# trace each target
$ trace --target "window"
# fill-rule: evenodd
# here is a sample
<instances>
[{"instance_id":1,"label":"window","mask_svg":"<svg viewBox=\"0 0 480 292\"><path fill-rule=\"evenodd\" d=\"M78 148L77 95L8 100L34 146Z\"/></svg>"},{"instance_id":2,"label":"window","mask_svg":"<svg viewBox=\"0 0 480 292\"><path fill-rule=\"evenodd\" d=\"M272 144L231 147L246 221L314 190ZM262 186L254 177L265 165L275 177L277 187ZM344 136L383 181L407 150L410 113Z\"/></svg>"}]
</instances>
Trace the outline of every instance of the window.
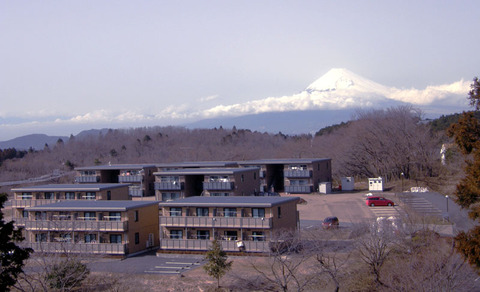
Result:
<instances>
[{"instance_id":1,"label":"window","mask_svg":"<svg viewBox=\"0 0 480 292\"><path fill-rule=\"evenodd\" d=\"M197 216L201 217L202 216L208 217L209 215L209 208L205 208L200 207L196 208L196 210Z\"/></svg>"},{"instance_id":2,"label":"window","mask_svg":"<svg viewBox=\"0 0 480 292\"><path fill-rule=\"evenodd\" d=\"M88 200L95 200L96 198L96 193L94 192L86 192L86 194L85 199Z\"/></svg>"},{"instance_id":3,"label":"window","mask_svg":"<svg viewBox=\"0 0 480 292\"><path fill-rule=\"evenodd\" d=\"M225 239L228 240L237 240L238 236L237 233L238 235L237 231L225 231L224 234Z\"/></svg>"},{"instance_id":4,"label":"window","mask_svg":"<svg viewBox=\"0 0 480 292\"><path fill-rule=\"evenodd\" d=\"M237 212L236 208L224 208L224 217L235 217L237 216Z\"/></svg>"},{"instance_id":5,"label":"window","mask_svg":"<svg viewBox=\"0 0 480 292\"><path fill-rule=\"evenodd\" d=\"M170 210L170 216L173 217L182 216L182 208L178 207L171 207Z\"/></svg>"},{"instance_id":6,"label":"window","mask_svg":"<svg viewBox=\"0 0 480 292\"><path fill-rule=\"evenodd\" d=\"M204 240L208 240L210 239L210 235L209 230L197 230L197 239Z\"/></svg>"},{"instance_id":7,"label":"window","mask_svg":"<svg viewBox=\"0 0 480 292\"><path fill-rule=\"evenodd\" d=\"M96 234L86 234L84 238L85 239L85 243L96 243Z\"/></svg>"},{"instance_id":8,"label":"window","mask_svg":"<svg viewBox=\"0 0 480 292\"><path fill-rule=\"evenodd\" d=\"M134 236L135 238L135 244L139 244L140 243L140 239L138 231L137 234L136 232Z\"/></svg>"},{"instance_id":9,"label":"window","mask_svg":"<svg viewBox=\"0 0 480 292\"><path fill-rule=\"evenodd\" d=\"M35 219L38 220L46 220L46 212L42 212L36 211L35 214Z\"/></svg>"},{"instance_id":10,"label":"window","mask_svg":"<svg viewBox=\"0 0 480 292\"><path fill-rule=\"evenodd\" d=\"M110 234L110 243L122 243L122 235L120 234Z\"/></svg>"},{"instance_id":11,"label":"window","mask_svg":"<svg viewBox=\"0 0 480 292\"><path fill-rule=\"evenodd\" d=\"M38 242L47 242L47 234L45 233L41 233L39 234L35 234L35 241Z\"/></svg>"},{"instance_id":12,"label":"window","mask_svg":"<svg viewBox=\"0 0 480 292\"><path fill-rule=\"evenodd\" d=\"M28 200L32 199L32 193L28 192L23 192L21 196L21 199L24 200Z\"/></svg>"},{"instance_id":13,"label":"window","mask_svg":"<svg viewBox=\"0 0 480 292\"><path fill-rule=\"evenodd\" d=\"M252 234L252 240L255 241L265 241L265 239L264 232L262 231L253 231Z\"/></svg>"},{"instance_id":14,"label":"window","mask_svg":"<svg viewBox=\"0 0 480 292\"><path fill-rule=\"evenodd\" d=\"M111 191L107 191L107 200L111 200Z\"/></svg>"},{"instance_id":15,"label":"window","mask_svg":"<svg viewBox=\"0 0 480 292\"><path fill-rule=\"evenodd\" d=\"M137 222L138 222L139 218L139 211L137 210L135 210L134 215L134 221Z\"/></svg>"},{"instance_id":16,"label":"window","mask_svg":"<svg viewBox=\"0 0 480 292\"><path fill-rule=\"evenodd\" d=\"M95 212L84 212L84 220L96 220L96 216Z\"/></svg>"},{"instance_id":17,"label":"window","mask_svg":"<svg viewBox=\"0 0 480 292\"><path fill-rule=\"evenodd\" d=\"M281 206L277 207L278 214L278 218L281 218L282 214L281 213L281 207L279 207Z\"/></svg>"},{"instance_id":18,"label":"window","mask_svg":"<svg viewBox=\"0 0 480 292\"><path fill-rule=\"evenodd\" d=\"M265 209L263 208L252 208L252 217L257 218L264 218L265 216Z\"/></svg>"},{"instance_id":19,"label":"window","mask_svg":"<svg viewBox=\"0 0 480 292\"><path fill-rule=\"evenodd\" d=\"M171 230L170 233L170 239L181 239L183 238L183 234L182 230Z\"/></svg>"},{"instance_id":20,"label":"window","mask_svg":"<svg viewBox=\"0 0 480 292\"><path fill-rule=\"evenodd\" d=\"M46 192L44 193L45 199L49 199L50 200L54 199L54 193L52 192Z\"/></svg>"},{"instance_id":21,"label":"window","mask_svg":"<svg viewBox=\"0 0 480 292\"><path fill-rule=\"evenodd\" d=\"M175 200L179 198L180 198L180 193L166 193L162 192L162 201L166 201Z\"/></svg>"},{"instance_id":22,"label":"window","mask_svg":"<svg viewBox=\"0 0 480 292\"><path fill-rule=\"evenodd\" d=\"M121 221L121 213L119 212L109 212L108 220L111 221Z\"/></svg>"},{"instance_id":23,"label":"window","mask_svg":"<svg viewBox=\"0 0 480 292\"><path fill-rule=\"evenodd\" d=\"M28 218L28 211L24 210L22 212L22 217L24 218Z\"/></svg>"},{"instance_id":24,"label":"window","mask_svg":"<svg viewBox=\"0 0 480 292\"><path fill-rule=\"evenodd\" d=\"M241 178L241 182L244 182L244 175L242 173Z\"/></svg>"},{"instance_id":25,"label":"window","mask_svg":"<svg viewBox=\"0 0 480 292\"><path fill-rule=\"evenodd\" d=\"M73 192L66 192L65 195L65 199L68 200L75 200L75 193Z\"/></svg>"}]
</instances>

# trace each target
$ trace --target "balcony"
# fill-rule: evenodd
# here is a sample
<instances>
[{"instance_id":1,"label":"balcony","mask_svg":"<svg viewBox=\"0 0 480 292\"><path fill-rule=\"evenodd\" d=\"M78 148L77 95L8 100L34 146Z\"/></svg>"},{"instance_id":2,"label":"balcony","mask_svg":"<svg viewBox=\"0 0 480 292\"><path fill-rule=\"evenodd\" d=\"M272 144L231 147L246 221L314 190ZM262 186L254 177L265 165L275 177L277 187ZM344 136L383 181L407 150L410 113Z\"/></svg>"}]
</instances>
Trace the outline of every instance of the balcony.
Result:
<instances>
[{"instance_id":1,"label":"balcony","mask_svg":"<svg viewBox=\"0 0 480 292\"><path fill-rule=\"evenodd\" d=\"M30 247L36 252L59 253L74 253L97 254L106 254L123 255L128 254L128 245L119 243L80 243L58 242L33 242L31 243L22 243L22 246Z\"/></svg>"},{"instance_id":2,"label":"balcony","mask_svg":"<svg viewBox=\"0 0 480 292\"><path fill-rule=\"evenodd\" d=\"M171 216L160 216L160 226L171 227L187 227L191 228L202 227L215 228L213 227L222 228L256 228L267 229L272 228L272 218L264 218L242 217L207 217L185 216L179 217Z\"/></svg>"},{"instance_id":3,"label":"balcony","mask_svg":"<svg viewBox=\"0 0 480 292\"><path fill-rule=\"evenodd\" d=\"M313 191L313 186L309 185L306 185L302 186L285 186L285 192L288 193L312 193Z\"/></svg>"},{"instance_id":4,"label":"balcony","mask_svg":"<svg viewBox=\"0 0 480 292\"><path fill-rule=\"evenodd\" d=\"M105 231L128 231L128 221L106 221L84 220L25 220L25 229L32 231Z\"/></svg>"},{"instance_id":5,"label":"balcony","mask_svg":"<svg viewBox=\"0 0 480 292\"><path fill-rule=\"evenodd\" d=\"M310 170L285 170L284 173L284 177L291 178L308 178L312 177L312 171Z\"/></svg>"},{"instance_id":6,"label":"balcony","mask_svg":"<svg viewBox=\"0 0 480 292\"><path fill-rule=\"evenodd\" d=\"M130 186L129 189L129 196L136 197L143 197L144 195L144 191L141 187L137 186Z\"/></svg>"},{"instance_id":7,"label":"balcony","mask_svg":"<svg viewBox=\"0 0 480 292\"><path fill-rule=\"evenodd\" d=\"M96 183L100 182L100 176L94 175L83 175L81 176L76 176L75 178L75 182L78 183Z\"/></svg>"},{"instance_id":8,"label":"balcony","mask_svg":"<svg viewBox=\"0 0 480 292\"><path fill-rule=\"evenodd\" d=\"M184 183L182 182L155 182L155 190L162 190L166 191L171 190L183 190L184 188Z\"/></svg>"},{"instance_id":9,"label":"balcony","mask_svg":"<svg viewBox=\"0 0 480 292\"><path fill-rule=\"evenodd\" d=\"M118 178L119 183L139 183L143 181L143 175L119 175Z\"/></svg>"},{"instance_id":10,"label":"balcony","mask_svg":"<svg viewBox=\"0 0 480 292\"><path fill-rule=\"evenodd\" d=\"M234 182L203 182L203 189L206 190L233 190L234 188Z\"/></svg>"},{"instance_id":11,"label":"balcony","mask_svg":"<svg viewBox=\"0 0 480 292\"><path fill-rule=\"evenodd\" d=\"M194 250L201 251L208 250L211 245L211 241L207 240L185 239L161 239L160 244L160 249L177 250ZM270 246L269 242L263 241L247 241L243 240L244 247L246 252L270 252ZM228 241L220 240L219 244L220 242L224 251L239 251L236 241Z\"/></svg>"},{"instance_id":12,"label":"balcony","mask_svg":"<svg viewBox=\"0 0 480 292\"><path fill-rule=\"evenodd\" d=\"M12 200L12 208L24 208L28 207L37 206L54 203L59 202L62 200L52 199L31 199L29 200Z\"/></svg>"}]
</instances>

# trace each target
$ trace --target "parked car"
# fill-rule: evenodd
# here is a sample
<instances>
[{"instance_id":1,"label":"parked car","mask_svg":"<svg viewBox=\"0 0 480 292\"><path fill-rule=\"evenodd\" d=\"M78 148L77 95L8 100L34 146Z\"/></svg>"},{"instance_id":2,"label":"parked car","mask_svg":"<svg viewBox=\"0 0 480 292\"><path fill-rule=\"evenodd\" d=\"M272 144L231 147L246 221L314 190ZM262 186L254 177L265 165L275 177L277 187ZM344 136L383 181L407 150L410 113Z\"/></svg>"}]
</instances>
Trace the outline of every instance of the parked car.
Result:
<instances>
[{"instance_id":1,"label":"parked car","mask_svg":"<svg viewBox=\"0 0 480 292\"><path fill-rule=\"evenodd\" d=\"M322 226L324 229L337 228L339 227L339 222L338 218L334 216L330 216L325 218L322 223Z\"/></svg>"},{"instance_id":2,"label":"parked car","mask_svg":"<svg viewBox=\"0 0 480 292\"><path fill-rule=\"evenodd\" d=\"M369 206L373 207L376 206L393 206L395 205L394 202L383 197L374 196L370 196L366 198L366 205Z\"/></svg>"}]
</instances>

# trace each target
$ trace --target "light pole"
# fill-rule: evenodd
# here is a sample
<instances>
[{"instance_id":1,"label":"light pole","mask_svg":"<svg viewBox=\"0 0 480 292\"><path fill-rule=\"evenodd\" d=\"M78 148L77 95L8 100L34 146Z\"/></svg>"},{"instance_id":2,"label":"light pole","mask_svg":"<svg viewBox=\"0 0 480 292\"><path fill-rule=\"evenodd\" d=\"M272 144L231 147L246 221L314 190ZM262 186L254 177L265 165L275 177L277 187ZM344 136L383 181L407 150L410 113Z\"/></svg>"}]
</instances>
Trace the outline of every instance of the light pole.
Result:
<instances>
[{"instance_id":1,"label":"light pole","mask_svg":"<svg viewBox=\"0 0 480 292\"><path fill-rule=\"evenodd\" d=\"M445 196L446 200L446 204L447 216L448 216L449 209L448 204L448 200L449 196L447 195Z\"/></svg>"},{"instance_id":2,"label":"light pole","mask_svg":"<svg viewBox=\"0 0 480 292\"><path fill-rule=\"evenodd\" d=\"M403 194L404 184L404 174L405 173L401 172L401 191Z\"/></svg>"}]
</instances>

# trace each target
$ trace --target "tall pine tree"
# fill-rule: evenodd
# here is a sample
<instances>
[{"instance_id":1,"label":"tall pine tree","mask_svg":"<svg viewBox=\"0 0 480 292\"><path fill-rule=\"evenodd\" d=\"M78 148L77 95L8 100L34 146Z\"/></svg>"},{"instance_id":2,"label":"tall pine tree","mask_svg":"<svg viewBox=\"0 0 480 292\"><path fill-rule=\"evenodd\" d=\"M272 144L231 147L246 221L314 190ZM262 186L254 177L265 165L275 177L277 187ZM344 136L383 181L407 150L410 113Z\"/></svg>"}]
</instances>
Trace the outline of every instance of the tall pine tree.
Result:
<instances>
[{"instance_id":1,"label":"tall pine tree","mask_svg":"<svg viewBox=\"0 0 480 292\"><path fill-rule=\"evenodd\" d=\"M9 291L9 288L15 284L17 280L17 276L21 273L24 265L24 261L28 260L30 253L34 251L29 248L22 248L16 245L16 242L20 242L24 239L21 234L21 230L15 229L13 221L6 223L4 220L4 216L2 210L7 199L7 194L3 193L0 196L0 259L1 263L0 276L0 291Z\"/></svg>"},{"instance_id":2,"label":"tall pine tree","mask_svg":"<svg viewBox=\"0 0 480 292\"><path fill-rule=\"evenodd\" d=\"M214 239L210 248L205 255L205 259L207 262L203 267L209 276L213 277L217 279L217 288L221 287L219 283L221 277L223 277L227 271L231 269L232 261L228 261L226 253L223 250L220 243L215 239Z\"/></svg>"}]
</instances>

